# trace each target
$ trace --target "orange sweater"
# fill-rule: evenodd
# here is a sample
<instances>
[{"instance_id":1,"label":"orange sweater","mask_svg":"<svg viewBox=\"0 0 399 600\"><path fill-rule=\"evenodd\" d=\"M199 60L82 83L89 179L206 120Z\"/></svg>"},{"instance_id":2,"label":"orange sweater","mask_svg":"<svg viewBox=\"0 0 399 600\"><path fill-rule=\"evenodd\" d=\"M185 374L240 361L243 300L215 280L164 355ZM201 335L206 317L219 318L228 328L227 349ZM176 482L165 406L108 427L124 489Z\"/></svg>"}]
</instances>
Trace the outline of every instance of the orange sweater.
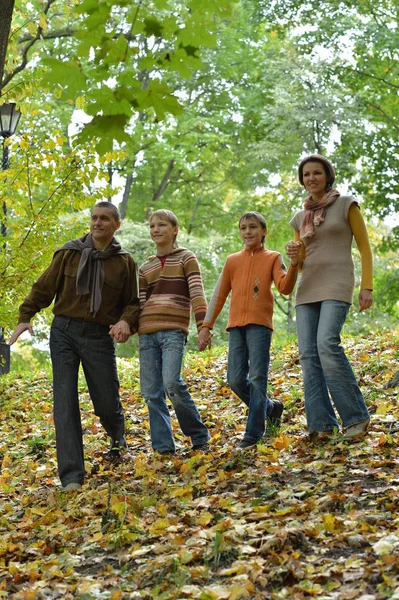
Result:
<instances>
[{"instance_id":1,"label":"orange sweater","mask_svg":"<svg viewBox=\"0 0 399 600\"><path fill-rule=\"evenodd\" d=\"M213 293L203 325L211 329L223 307L228 295L232 292L227 329L254 324L258 324L273 329L273 297L271 286L273 282L281 294L287 295L291 293L295 285L298 270L290 266L287 273L280 253L262 248L253 251L246 249L228 256Z\"/></svg>"}]
</instances>

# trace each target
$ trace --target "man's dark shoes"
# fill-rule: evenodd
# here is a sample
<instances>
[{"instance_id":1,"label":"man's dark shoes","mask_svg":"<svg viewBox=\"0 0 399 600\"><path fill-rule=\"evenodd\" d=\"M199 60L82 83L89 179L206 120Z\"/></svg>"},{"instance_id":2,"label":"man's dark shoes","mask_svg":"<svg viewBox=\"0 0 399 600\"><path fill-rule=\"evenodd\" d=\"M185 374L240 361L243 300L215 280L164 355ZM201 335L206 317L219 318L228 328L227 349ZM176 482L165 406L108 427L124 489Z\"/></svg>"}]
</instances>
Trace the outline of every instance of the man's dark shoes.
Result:
<instances>
[{"instance_id":1,"label":"man's dark shoes","mask_svg":"<svg viewBox=\"0 0 399 600\"><path fill-rule=\"evenodd\" d=\"M176 451L171 449L169 451L169 449L167 450L156 450L155 453L157 453L161 455L166 455L164 456L170 455L172 456L176 454Z\"/></svg>"},{"instance_id":2,"label":"man's dark shoes","mask_svg":"<svg viewBox=\"0 0 399 600\"><path fill-rule=\"evenodd\" d=\"M273 400L270 408L268 410L267 415L267 419L270 423L270 424L279 426L281 422L281 418L284 408L284 407L283 403L277 400Z\"/></svg>"},{"instance_id":3,"label":"man's dark shoes","mask_svg":"<svg viewBox=\"0 0 399 600\"><path fill-rule=\"evenodd\" d=\"M257 443L258 442L255 442L247 440L242 440L237 446L236 448L239 450L244 450L256 447Z\"/></svg>"},{"instance_id":4,"label":"man's dark shoes","mask_svg":"<svg viewBox=\"0 0 399 600\"><path fill-rule=\"evenodd\" d=\"M208 441L204 443L200 444L193 444L192 447L192 451L196 451L209 452L210 449Z\"/></svg>"},{"instance_id":5,"label":"man's dark shoes","mask_svg":"<svg viewBox=\"0 0 399 600\"><path fill-rule=\"evenodd\" d=\"M111 462L115 462L116 463L122 461L123 453L126 452L127 448L126 442L121 442L114 440L112 440L110 448L108 452L106 453L105 458Z\"/></svg>"}]
</instances>

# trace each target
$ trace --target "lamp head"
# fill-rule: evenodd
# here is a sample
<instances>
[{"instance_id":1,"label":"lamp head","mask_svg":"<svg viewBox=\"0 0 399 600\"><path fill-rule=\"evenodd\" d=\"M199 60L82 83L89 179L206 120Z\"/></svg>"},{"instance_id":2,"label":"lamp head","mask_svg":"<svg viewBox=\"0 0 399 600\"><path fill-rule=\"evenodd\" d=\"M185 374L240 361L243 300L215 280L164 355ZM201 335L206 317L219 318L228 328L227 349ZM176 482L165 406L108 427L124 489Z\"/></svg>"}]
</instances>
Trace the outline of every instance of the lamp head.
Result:
<instances>
[{"instance_id":1,"label":"lamp head","mask_svg":"<svg viewBox=\"0 0 399 600\"><path fill-rule=\"evenodd\" d=\"M13 136L17 128L20 118L21 114L15 103L11 102L10 103L6 103L0 106L0 134L3 138L7 138Z\"/></svg>"}]
</instances>

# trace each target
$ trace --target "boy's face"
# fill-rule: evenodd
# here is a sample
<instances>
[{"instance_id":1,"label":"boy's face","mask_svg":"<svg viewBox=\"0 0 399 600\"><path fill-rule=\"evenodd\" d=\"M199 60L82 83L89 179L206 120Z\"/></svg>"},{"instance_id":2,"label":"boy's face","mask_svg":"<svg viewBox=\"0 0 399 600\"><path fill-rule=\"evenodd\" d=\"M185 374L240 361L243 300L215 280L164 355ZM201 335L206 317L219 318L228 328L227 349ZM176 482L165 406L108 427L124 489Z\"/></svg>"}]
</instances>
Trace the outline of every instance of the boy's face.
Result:
<instances>
[{"instance_id":1,"label":"boy's face","mask_svg":"<svg viewBox=\"0 0 399 600\"><path fill-rule=\"evenodd\" d=\"M151 217L150 224L149 223L151 237L157 246L165 247L173 245L174 239L178 232L178 226L173 226L171 222L158 216Z\"/></svg>"},{"instance_id":2,"label":"boy's face","mask_svg":"<svg viewBox=\"0 0 399 600\"><path fill-rule=\"evenodd\" d=\"M262 243L262 239L266 233L266 228L264 228L260 222L255 219L242 219L239 226L241 238L246 248L252 250L256 248L261 247Z\"/></svg>"}]
</instances>

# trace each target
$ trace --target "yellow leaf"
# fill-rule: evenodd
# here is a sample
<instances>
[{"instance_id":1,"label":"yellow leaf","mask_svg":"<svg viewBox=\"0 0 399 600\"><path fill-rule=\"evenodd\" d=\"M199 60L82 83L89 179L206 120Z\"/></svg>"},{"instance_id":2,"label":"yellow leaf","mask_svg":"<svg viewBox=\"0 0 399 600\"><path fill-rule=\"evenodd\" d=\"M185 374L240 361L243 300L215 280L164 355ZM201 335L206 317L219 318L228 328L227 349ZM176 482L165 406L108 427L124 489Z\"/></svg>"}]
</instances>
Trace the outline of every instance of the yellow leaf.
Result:
<instances>
[{"instance_id":1,"label":"yellow leaf","mask_svg":"<svg viewBox=\"0 0 399 600\"><path fill-rule=\"evenodd\" d=\"M384 403L384 402L379 404L376 410L376 414L386 415L393 407L393 404L389 401Z\"/></svg>"},{"instance_id":2,"label":"yellow leaf","mask_svg":"<svg viewBox=\"0 0 399 600\"><path fill-rule=\"evenodd\" d=\"M84 97L82 96L77 96L75 102L76 107L83 110L85 106L86 102Z\"/></svg>"},{"instance_id":3,"label":"yellow leaf","mask_svg":"<svg viewBox=\"0 0 399 600\"><path fill-rule=\"evenodd\" d=\"M336 518L331 514L329 513L323 516L323 525L325 530L332 533L335 531L336 527Z\"/></svg>"},{"instance_id":4,"label":"yellow leaf","mask_svg":"<svg viewBox=\"0 0 399 600\"><path fill-rule=\"evenodd\" d=\"M237 600L243 598L249 598L250 594L246 587L239 585L234 585L231 589L230 587L231 595L229 596L229 600Z\"/></svg>"},{"instance_id":5,"label":"yellow leaf","mask_svg":"<svg viewBox=\"0 0 399 600\"><path fill-rule=\"evenodd\" d=\"M11 466L12 462L12 461L9 454L5 454L2 462L1 469L2 470L7 468Z\"/></svg>"},{"instance_id":6,"label":"yellow leaf","mask_svg":"<svg viewBox=\"0 0 399 600\"><path fill-rule=\"evenodd\" d=\"M39 23L40 27L44 30L46 30L48 27L47 19L45 14L43 12L40 16Z\"/></svg>"},{"instance_id":7,"label":"yellow leaf","mask_svg":"<svg viewBox=\"0 0 399 600\"><path fill-rule=\"evenodd\" d=\"M168 528L170 524L168 519L159 519L153 523L149 529L150 533L157 533Z\"/></svg>"},{"instance_id":8,"label":"yellow leaf","mask_svg":"<svg viewBox=\"0 0 399 600\"><path fill-rule=\"evenodd\" d=\"M24 150L27 150L29 147L29 142L25 136L22 136L19 143L20 143L20 147Z\"/></svg>"},{"instance_id":9,"label":"yellow leaf","mask_svg":"<svg viewBox=\"0 0 399 600\"><path fill-rule=\"evenodd\" d=\"M292 440L290 437L282 433L282 434L274 439L273 443L273 447L277 449L278 450L288 449Z\"/></svg>"},{"instance_id":10,"label":"yellow leaf","mask_svg":"<svg viewBox=\"0 0 399 600\"><path fill-rule=\"evenodd\" d=\"M204 512L198 520L198 524L204 526L208 525L213 519L214 518L212 514L211 513L206 511L207 512Z\"/></svg>"},{"instance_id":11,"label":"yellow leaf","mask_svg":"<svg viewBox=\"0 0 399 600\"><path fill-rule=\"evenodd\" d=\"M37 27L35 23L31 22L28 25L28 31L32 36L36 36L37 32Z\"/></svg>"}]
</instances>

